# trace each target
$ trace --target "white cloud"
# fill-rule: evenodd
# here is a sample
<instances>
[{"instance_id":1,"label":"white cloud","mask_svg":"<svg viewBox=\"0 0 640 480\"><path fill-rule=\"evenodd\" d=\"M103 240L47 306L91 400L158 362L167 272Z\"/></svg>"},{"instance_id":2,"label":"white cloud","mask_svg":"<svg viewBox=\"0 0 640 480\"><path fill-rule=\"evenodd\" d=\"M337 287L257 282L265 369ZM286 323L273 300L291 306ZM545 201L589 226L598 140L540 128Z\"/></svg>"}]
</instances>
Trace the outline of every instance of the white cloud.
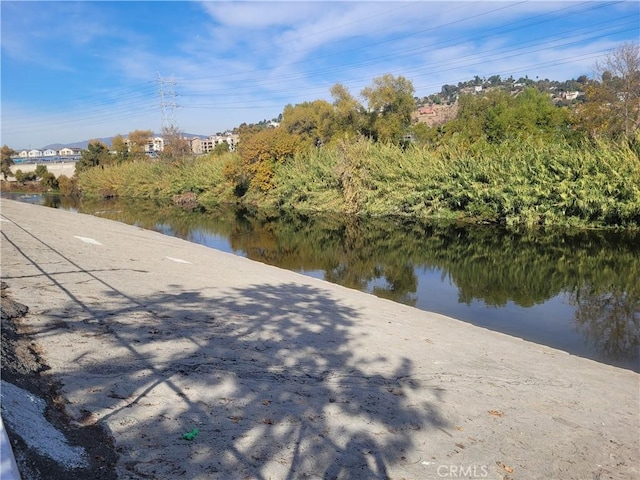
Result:
<instances>
[{"instance_id":1,"label":"white cloud","mask_svg":"<svg viewBox=\"0 0 640 480\"><path fill-rule=\"evenodd\" d=\"M58 113L55 106L26 107L17 103L6 109L4 99L14 99L3 90L3 135L16 133L17 127L31 118L31 132L66 134L60 141L76 141L81 132L125 133L136 128L159 129L160 111L155 72L167 79L173 75L176 81L177 103L183 107L176 114L181 128L191 133L208 133L277 116L286 104L330 98L329 88L337 82L345 84L355 96L377 76L390 72L412 80L419 96L439 91L442 85L494 74L564 79L588 73L597 54L622 40L604 34L599 40L597 27L586 28L581 32L561 34L573 25L597 25L601 2L561 3L537 2L516 3L486 2L209 2L189 3L192 28L167 29L162 38L154 37L154 31L118 23L116 8L127 9L127 2L108 3L113 9L103 9L100 1L47 7L52 18L61 14L83 19L72 33L63 33L67 26L56 19L55 26L43 33L35 28L47 15L3 2L2 52L7 55L43 65L56 61L59 68L74 68L78 78L84 78L85 60L99 58L100 77L86 77L91 102L74 101L74 91L59 91L55 95L69 97L68 112ZM625 2L614 7L631 19L639 15ZM66 52L50 53L50 46L64 45ZM561 46L566 37L584 42ZM129 85L150 83L140 90ZM592 12L568 15L589 8ZM177 2L175 8L178 13L184 4ZM21 19L19 12L30 14ZM535 46L535 35L541 38Z\"/></svg>"}]
</instances>

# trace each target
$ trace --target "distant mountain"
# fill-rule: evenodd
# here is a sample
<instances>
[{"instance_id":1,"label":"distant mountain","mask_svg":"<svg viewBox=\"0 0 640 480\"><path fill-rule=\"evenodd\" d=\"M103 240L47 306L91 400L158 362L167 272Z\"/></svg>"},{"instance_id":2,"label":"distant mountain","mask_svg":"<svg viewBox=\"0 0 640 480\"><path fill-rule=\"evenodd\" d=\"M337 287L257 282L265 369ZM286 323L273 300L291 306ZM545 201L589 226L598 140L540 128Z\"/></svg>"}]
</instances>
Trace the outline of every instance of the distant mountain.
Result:
<instances>
[{"instance_id":1,"label":"distant mountain","mask_svg":"<svg viewBox=\"0 0 640 480\"><path fill-rule=\"evenodd\" d=\"M59 150L66 147L71 148L77 148L86 149L90 141L95 139L87 140L64 144L60 143L55 143L44 146L39 150L44 150L48 149ZM112 137L107 137L97 138L97 140L105 144L110 148L112 144L113 135ZM201 139L208 138L208 135L195 134L187 133L183 133L183 137L192 138L196 137ZM154 134L155 137L160 134ZM126 134L122 136L126 138Z\"/></svg>"}]
</instances>

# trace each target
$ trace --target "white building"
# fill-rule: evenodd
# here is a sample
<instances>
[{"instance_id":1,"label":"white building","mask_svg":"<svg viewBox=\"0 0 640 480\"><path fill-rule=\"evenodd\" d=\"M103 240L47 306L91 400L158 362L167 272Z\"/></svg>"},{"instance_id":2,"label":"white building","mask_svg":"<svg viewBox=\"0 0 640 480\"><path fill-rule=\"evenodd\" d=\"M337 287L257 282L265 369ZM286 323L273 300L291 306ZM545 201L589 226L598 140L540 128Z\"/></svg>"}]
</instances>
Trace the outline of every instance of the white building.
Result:
<instances>
[{"instance_id":1,"label":"white building","mask_svg":"<svg viewBox=\"0 0 640 480\"><path fill-rule=\"evenodd\" d=\"M41 150L33 149L28 152L28 157L31 158L39 158L43 156L43 152Z\"/></svg>"},{"instance_id":2,"label":"white building","mask_svg":"<svg viewBox=\"0 0 640 480\"><path fill-rule=\"evenodd\" d=\"M148 152L162 152L164 149L164 141L162 137L154 137L154 138L150 140L145 150Z\"/></svg>"},{"instance_id":3,"label":"white building","mask_svg":"<svg viewBox=\"0 0 640 480\"><path fill-rule=\"evenodd\" d=\"M83 152L81 148L75 148L63 147L65 148L61 148L57 155L59 155L63 157L67 157L73 155L79 155Z\"/></svg>"},{"instance_id":4,"label":"white building","mask_svg":"<svg viewBox=\"0 0 640 480\"><path fill-rule=\"evenodd\" d=\"M50 149L46 149L48 150L44 150L43 155L45 157L54 157L58 155L58 153L56 150Z\"/></svg>"}]
</instances>

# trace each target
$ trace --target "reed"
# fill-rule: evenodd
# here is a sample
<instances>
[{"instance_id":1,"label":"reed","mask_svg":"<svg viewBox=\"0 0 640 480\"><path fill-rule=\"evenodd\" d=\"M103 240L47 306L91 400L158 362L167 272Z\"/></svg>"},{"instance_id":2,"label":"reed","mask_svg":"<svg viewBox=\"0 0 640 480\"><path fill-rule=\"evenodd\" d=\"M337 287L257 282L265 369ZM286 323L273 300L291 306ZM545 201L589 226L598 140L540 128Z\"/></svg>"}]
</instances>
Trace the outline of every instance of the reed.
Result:
<instances>
[{"instance_id":1,"label":"reed","mask_svg":"<svg viewBox=\"0 0 640 480\"><path fill-rule=\"evenodd\" d=\"M266 191L255 188L239 189L237 183L240 160L235 153L187 160L177 165L157 162L136 162L90 169L79 175L78 184L84 195L142 198L166 198L186 192L196 193L199 205L210 208L229 203L239 203L267 211L334 212L373 216L396 216L424 219L437 218L532 227L558 225L568 226L640 228L640 158L627 144L601 142L573 145L562 141L546 142L536 138L505 141L497 144L484 142L467 143L454 137L436 147L399 147L371 142L365 139L340 142L334 146L298 152L293 159L275 165L272 188Z\"/></svg>"},{"instance_id":2,"label":"reed","mask_svg":"<svg viewBox=\"0 0 640 480\"><path fill-rule=\"evenodd\" d=\"M640 227L640 159L628 146L605 142L575 146L560 142L546 143L535 139L503 142L498 145L480 142L470 145L459 143L454 140L437 148L411 148L404 150L394 146L375 144L362 140L327 151L310 151L298 156L294 161L281 165L276 171L274 183L278 186L266 195L272 197L267 203L298 210L316 210L329 207L333 210L370 215L397 215L421 218L453 218L469 221L532 226L562 225Z\"/></svg>"}]
</instances>

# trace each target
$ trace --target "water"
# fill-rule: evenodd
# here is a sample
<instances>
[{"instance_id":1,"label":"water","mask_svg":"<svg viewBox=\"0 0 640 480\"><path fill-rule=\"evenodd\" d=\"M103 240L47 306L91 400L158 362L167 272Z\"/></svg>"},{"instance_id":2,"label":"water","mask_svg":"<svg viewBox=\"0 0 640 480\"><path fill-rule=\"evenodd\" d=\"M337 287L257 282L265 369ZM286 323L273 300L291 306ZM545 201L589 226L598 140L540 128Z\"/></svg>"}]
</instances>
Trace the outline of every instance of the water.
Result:
<instances>
[{"instance_id":1,"label":"water","mask_svg":"<svg viewBox=\"0 0 640 480\"><path fill-rule=\"evenodd\" d=\"M561 232L510 232L500 228L452 225L429 225L387 220L323 216L307 218L292 216L275 219L261 218L230 210L208 214L186 211L168 204L127 200L79 201L48 195L13 196L18 200L95 215L135 225L336 283L421 309L440 313L483 327L546 345L601 362L640 371L640 232L565 231Z\"/></svg>"}]
</instances>

